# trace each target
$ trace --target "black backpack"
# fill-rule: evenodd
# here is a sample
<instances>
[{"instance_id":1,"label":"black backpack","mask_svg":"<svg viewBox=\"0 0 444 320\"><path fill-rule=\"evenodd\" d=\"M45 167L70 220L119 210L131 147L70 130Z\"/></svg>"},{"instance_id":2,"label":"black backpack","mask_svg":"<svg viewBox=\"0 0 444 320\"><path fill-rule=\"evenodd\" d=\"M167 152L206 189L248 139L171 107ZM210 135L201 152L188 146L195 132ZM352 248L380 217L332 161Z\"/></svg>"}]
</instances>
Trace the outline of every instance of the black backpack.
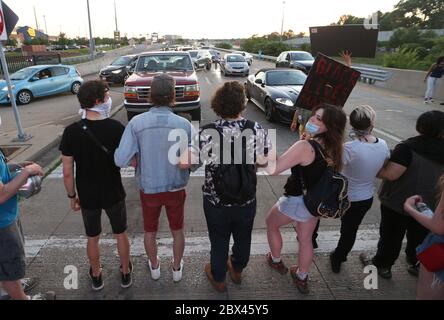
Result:
<instances>
[{"instance_id":1,"label":"black backpack","mask_svg":"<svg viewBox=\"0 0 444 320\"><path fill-rule=\"evenodd\" d=\"M316 217L329 218L342 218L350 207L350 202L348 199L348 181L346 177L339 173L333 170L332 166L327 166L320 178L312 188L308 189L307 188L300 170L298 171L303 192L303 197L304 203L311 214ZM311 146L320 152L322 157L325 159L322 149L318 144L318 143L310 141Z\"/></svg>"},{"instance_id":2,"label":"black backpack","mask_svg":"<svg viewBox=\"0 0 444 320\"><path fill-rule=\"evenodd\" d=\"M241 205L256 198L256 187L257 183L256 168L256 164L234 164L234 144L231 140L231 164L217 164L212 177L216 192L223 205ZM203 130L208 129L213 129L217 130L220 136L220 156L222 159L223 151L223 139L225 139L222 132L218 129L214 123L208 125L203 127ZM242 140L242 163L246 162L247 149L246 142ZM245 125L241 132L247 129L253 130L255 123L249 120L248 119Z\"/></svg>"}]
</instances>

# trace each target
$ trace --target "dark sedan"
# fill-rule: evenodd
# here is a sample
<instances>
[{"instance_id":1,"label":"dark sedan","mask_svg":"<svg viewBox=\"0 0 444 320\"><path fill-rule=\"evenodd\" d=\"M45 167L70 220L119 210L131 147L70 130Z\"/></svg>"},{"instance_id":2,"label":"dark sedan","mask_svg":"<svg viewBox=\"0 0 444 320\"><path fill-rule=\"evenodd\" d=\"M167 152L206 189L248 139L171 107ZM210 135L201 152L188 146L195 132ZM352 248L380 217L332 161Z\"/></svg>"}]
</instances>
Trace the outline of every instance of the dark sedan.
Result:
<instances>
[{"instance_id":1,"label":"dark sedan","mask_svg":"<svg viewBox=\"0 0 444 320\"><path fill-rule=\"evenodd\" d=\"M99 74L100 79L110 83L120 84L124 84L131 74L136 64L138 57L137 55L129 55L125 56L122 56L117 59L110 65L102 69Z\"/></svg>"},{"instance_id":2,"label":"dark sedan","mask_svg":"<svg viewBox=\"0 0 444 320\"><path fill-rule=\"evenodd\" d=\"M245 84L247 98L257 105L261 109L265 112L265 116L268 121L280 121L286 123L291 123L296 109L294 105L307 77L302 71L291 69L261 69L254 75L249 76Z\"/></svg>"},{"instance_id":3,"label":"dark sedan","mask_svg":"<svg viewBox=\"0 0 444 320\"><path fill-rule=\"evenodd\" d=\"M303 71L304 73L308 74L314 62L314 57L310 53L303 51L286 51L281 53L278 57L276 61L276 68L291 68Z\"/></svg>"}]
</instances>

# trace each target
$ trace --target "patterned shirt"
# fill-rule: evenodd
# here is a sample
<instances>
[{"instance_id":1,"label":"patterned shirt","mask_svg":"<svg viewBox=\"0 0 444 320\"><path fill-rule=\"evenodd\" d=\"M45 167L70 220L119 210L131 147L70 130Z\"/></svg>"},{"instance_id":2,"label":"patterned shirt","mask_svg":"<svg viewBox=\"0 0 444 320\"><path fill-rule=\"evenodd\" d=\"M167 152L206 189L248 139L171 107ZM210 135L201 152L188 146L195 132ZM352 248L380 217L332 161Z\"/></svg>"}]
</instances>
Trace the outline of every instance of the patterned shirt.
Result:
<instances>
[{"instance_id":1,"label":"patterned shirt","mask_svg":"<svg viewBox=\"0 0 444 320\"><path fill-rule=\"evenodd\" d=\"M210 157L206 155L213 155L208 151L212 149L219 150L221 144L216 141L213 143L213 137L211 133L215 130L200 128L199 136L195 136L199 141L193 145L199 146L200 152L200 163L205 164L205 181L202 189L204 198L214 205L217 206L221 205L226 206L231 206L222 203L215 190L213 179L213 175L218 167L219 160L217 156ZM232 136L235 139L241 136L242 134L247 137L247 141L246 145L249 146L254 146L252 150L254 154L252 158L256 160L258 156L267 156L269 151L272 147L272 144L268 136L268 132L258 123L254 121L253 134L242 133L242 130L246 127L247 120L243 118L239 120L231 121L222 119L216 120L214 123L218 131L223 132L224 138ZM247 205L254 201L253 199L243 205ZM227 152L224 148L224 154ZM247 147L247 152L249 151Z\"/></svg>"}]
</instances>

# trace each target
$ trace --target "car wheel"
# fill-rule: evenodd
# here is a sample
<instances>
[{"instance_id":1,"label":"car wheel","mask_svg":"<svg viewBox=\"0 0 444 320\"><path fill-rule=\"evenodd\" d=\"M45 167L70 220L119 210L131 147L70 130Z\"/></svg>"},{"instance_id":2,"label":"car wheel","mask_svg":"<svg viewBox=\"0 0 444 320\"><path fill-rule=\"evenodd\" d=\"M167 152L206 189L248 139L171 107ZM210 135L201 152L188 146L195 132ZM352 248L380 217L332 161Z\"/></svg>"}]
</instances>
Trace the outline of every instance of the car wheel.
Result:
<instances>
[{"instance_id":1,"label":"car wheel","mask_svg":"<svg viewBox=\"0 0 444 320\"><path fill-rule=\"evenodd\" d=\"M75 82L72 84L71 91L74 94L78 94L79 90L80 90L81 84L80 82Z\"/></svg>"},{"instance_id":2,"label":"car wheel","mask_svg":"<svg viewBox=\"0 0 444 320\"><path fill-rule=\"evenodd\" d=\"M190 113L192 121L201 121L201 108L197 108L199 109L192 110Z\"/></svg>"},{"instance_id":3,"label":"car wheel","mask_svg":"<svg viewBox=\"0 0 444 320\"><path fill-rule=\"evenodd\" d=\"M132 120L131 119L139 114L140 113L129 111L127 111L127 116L128 122Z\"/></svg>"},{"instance_id":4,"label":"car wheel","mask_svg":"<svg viewBox=\"0 0 444 320\"><path fill-rule=\"evenodd\" d=\"M265 116L266 120L270 122L274 122L275 121L275 117L274 115L272 103L271 99L267 98L265 102Z\"/></svg>"},{"instance_id":5,"label":"car wheel","mask_svg":"<svg viewBox=\"0 0 444 320\"><path fill-rule=\"evenodd\" d=\"M211 63L208 63L206 66L206 68L208 71L211 70Z\"/></svg>"},{"instance_id":6,"label":"car wheel","mask_svg":"<svg viewBox=\"0 0 444 320\"><path fill-rule=\"evenodd\" d=\"M28 90L20 90L17 95L16 100L19 105L24 105L28 104L32 101L33 97L32 92Z\"/></svg>"}]
</instances>

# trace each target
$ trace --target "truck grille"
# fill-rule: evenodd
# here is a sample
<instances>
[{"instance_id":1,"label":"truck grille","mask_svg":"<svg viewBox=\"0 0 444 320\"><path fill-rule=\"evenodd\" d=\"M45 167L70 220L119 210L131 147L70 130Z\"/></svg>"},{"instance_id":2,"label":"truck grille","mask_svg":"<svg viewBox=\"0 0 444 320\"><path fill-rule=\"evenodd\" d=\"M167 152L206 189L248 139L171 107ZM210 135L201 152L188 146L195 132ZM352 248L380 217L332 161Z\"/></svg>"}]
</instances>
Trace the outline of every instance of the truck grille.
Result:
<instances>
[{"instance_id":1,"label":"truck grille","mask_svg":"<svg viewBox=\"0 0 444 320\"><path fill-rule=\"evenodd\" d=\"M151 88L149 87L137 87L137 93L139 98L142 99L148 99L150 96L150 92ZM184 97L184 93L185 87L183 86L176 86L175 88L176 98L182 98Z\"/></svg>"}]
</instances>

